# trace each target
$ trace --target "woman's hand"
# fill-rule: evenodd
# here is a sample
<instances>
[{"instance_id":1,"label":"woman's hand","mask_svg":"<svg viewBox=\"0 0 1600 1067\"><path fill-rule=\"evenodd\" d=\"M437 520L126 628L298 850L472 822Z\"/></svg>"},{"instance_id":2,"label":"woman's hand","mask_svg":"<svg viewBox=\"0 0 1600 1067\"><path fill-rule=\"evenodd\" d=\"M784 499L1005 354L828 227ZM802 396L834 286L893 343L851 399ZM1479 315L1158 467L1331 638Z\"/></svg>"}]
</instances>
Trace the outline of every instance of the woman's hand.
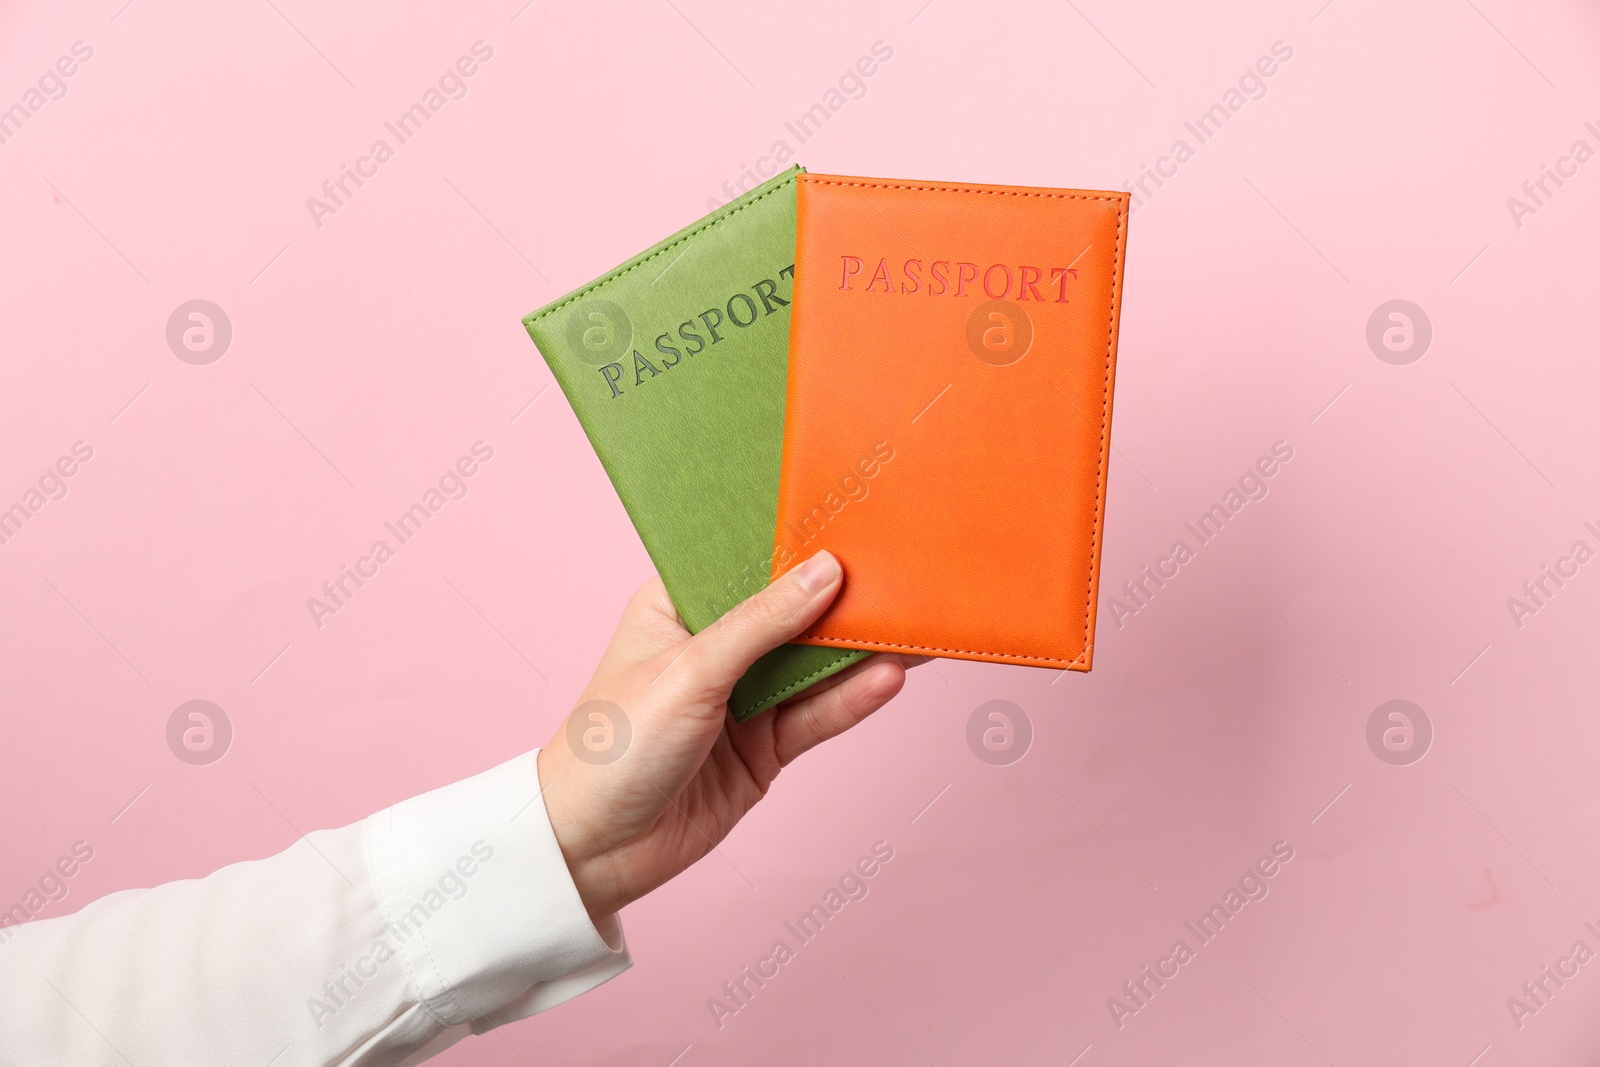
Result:
<instances>
[{"instance_id":1,"label":"woman's hand","mask_svg":"<svg viewBox=\"0 0 1600 1067\"><path fill-rule=\"evenodd\" d=\"M842 583L838 560L824 551L791 571L695 636L685 630L659 577L633 596L593 677L566 723L539 754L538 768L549 818L585 907L597 921L666 882L709 852L765 793L781 769L806 750L854 726L897 694L917 657L877 655L818 684L784 704L745 723L735 723L726 705L733 685L759 656L803 632L830 605Z\"/></svg>"}]
</instances>

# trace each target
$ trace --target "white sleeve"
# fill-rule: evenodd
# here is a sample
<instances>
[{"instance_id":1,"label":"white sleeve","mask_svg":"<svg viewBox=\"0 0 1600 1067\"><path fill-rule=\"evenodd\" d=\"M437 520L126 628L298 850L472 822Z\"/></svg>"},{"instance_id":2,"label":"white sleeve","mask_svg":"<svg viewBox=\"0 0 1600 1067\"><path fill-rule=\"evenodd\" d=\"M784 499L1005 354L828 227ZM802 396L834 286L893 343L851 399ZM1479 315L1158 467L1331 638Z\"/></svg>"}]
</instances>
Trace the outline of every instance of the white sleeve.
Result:
<instances>
[{"instance_id":1,"label":"white sleeve","mask_svg":"<svg viewBox=\"0 0 1600 1067\"><path fill-rule=\"evenodd\" d=\"M316 1067L342 1065L397 1067L420 1062L464 1037L555 1006L616 976L632 964L617 919L591 923L550 827L537 778L536 752L479 775L401 803L356 825L310 834L277 856L225 867L206 878L113 894L72 915L0 928L0 1064Z\"/></svg>"}]
</instances>

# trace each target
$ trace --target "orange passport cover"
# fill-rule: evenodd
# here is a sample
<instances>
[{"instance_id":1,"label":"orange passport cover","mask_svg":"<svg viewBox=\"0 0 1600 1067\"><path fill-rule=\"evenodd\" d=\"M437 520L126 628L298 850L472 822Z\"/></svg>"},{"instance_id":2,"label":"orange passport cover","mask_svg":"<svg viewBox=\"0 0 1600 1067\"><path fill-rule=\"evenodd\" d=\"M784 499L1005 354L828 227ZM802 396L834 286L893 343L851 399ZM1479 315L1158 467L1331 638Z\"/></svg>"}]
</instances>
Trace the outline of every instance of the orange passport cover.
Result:
<instances>
[{"instance_id":1,"label":"orange passport cover","mask_svg":"<svg viewBox=\"0 0 1600 1067\"><path fill-rule=\"evenodd\" d=\"M797 248L774 577L822 548L839 557L847 577L837 601L800 642L1088 671L1091 665L1129 195L1125 193L885 180L804 174L799 177Z\"/></svg>"}]
</instances>

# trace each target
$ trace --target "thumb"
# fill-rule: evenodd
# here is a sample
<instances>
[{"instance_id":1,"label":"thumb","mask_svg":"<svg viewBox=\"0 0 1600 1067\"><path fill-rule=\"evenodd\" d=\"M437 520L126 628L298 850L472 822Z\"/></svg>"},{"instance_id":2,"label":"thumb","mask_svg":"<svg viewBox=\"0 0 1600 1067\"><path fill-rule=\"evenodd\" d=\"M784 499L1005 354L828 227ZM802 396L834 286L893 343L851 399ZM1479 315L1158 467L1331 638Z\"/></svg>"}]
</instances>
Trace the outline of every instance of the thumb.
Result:
<instances>
[{"instance_id":1,"label":"thumb","mask_svg":"<svg viewBox=\"0 0 1600 1067\"><path fill-rule=\"evenodd\" d=\"M688 649L680 660L700 686L721 693L722 700L758 657L805 631L835 598L842 582L842 568L834 555L823 550L779 578L776 582L741 603L691 639Z\"/></svg>"}]
</instances>

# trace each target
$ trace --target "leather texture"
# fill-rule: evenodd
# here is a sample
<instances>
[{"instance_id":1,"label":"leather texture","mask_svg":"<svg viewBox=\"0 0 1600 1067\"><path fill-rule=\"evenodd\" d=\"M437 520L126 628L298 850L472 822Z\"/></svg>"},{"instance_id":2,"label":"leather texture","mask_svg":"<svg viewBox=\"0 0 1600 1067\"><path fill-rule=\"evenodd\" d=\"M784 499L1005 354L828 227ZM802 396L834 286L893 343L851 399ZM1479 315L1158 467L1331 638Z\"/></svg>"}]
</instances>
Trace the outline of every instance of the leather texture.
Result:
<instances>
[{"instance_id":1,"label":"leather texture","mask_svg":"<svg viewBox=\"0 0 1600 1067\"><path fill-rule=\"evenodd\" d=\"M589 284L524 318L524 324L566 394L690 632L698 632L769 582L782 439L789 316L794 257L796 167L730 203ZM760 659L736 686L729 706L742 721L867 656L866 652L786 644Z\"/></svg>"},{"instance_id":2,"label":"leather texture","mask_svg":"<svg viewBox=\"0 0 1600 1067\"><path fill-rule=\"evenodd\" d=\"M1092 655L1128 208L1128 193L883 180L806 174L799 177L796 270L786 422L773 567L778 574L822 548L836 553L846 570L844 589L829 610L801 640L811 643L1088 671Z\"/></svg>"}]
</instances>

